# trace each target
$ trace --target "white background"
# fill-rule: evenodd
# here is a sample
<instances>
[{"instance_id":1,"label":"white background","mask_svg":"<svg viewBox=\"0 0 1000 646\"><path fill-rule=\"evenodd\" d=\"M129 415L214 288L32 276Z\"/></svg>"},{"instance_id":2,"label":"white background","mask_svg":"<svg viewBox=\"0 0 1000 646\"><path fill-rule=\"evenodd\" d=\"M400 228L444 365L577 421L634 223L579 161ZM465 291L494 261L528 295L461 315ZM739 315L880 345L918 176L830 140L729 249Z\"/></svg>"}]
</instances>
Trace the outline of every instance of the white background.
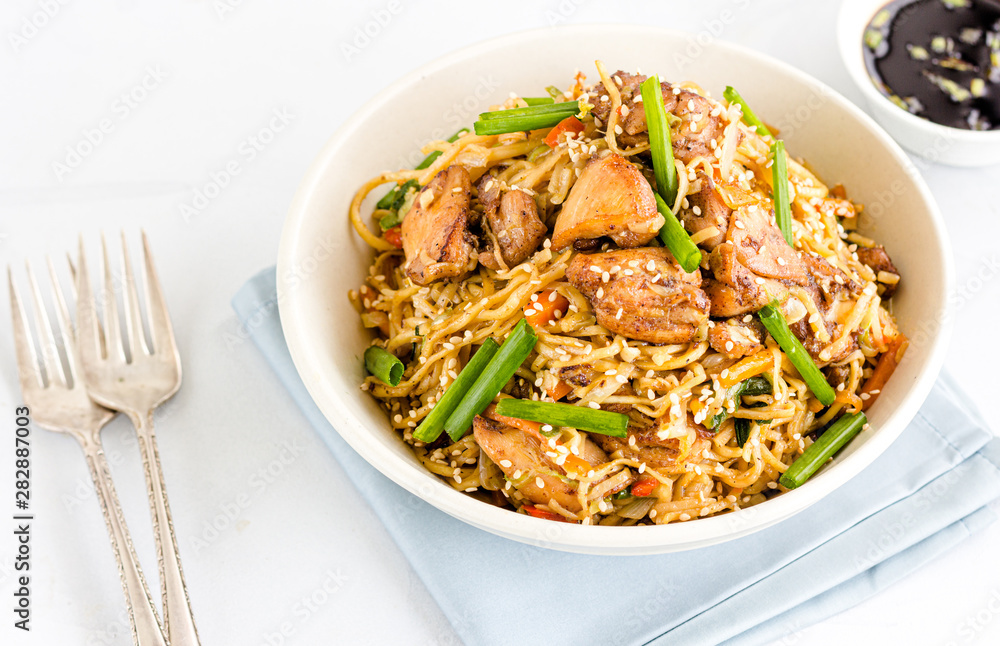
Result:
<instances>
[{"instance_id":1,"label":"white background","mask_svg":"<svg viewBox=\"0 0 1000 646\"><path fill-rule=\"evenodd\" d=\"M0 9L0 256L23 284L22 260L40 265L46 253L60 262L81 232L95 261L100 233L126 231L135 248L141 226L151 239L183 356L185 379L181 392L158 413L158 436L187 579L204 644L457 643L448 623L318 438L314 436L251 344L239 340L229 299L249 276L275 261L284 212L300 178L328 135L371 96L407 71L454 49L512 31L561 23L630 21L678 28L747 45L790 62L860 102L835 51L833 29L838 3L770 0L639 3L571 2L296 2L186 0L182 2L6 0ZM103 521L74 441L39 429L33 436L33 632L27 636L11 628L13 537L7 519L0 523L0 643L32 644L127 644L123 600ZM1000 644L1000 526L994 526L880 595L830 620L787 637L787 644ZM1000 260L1000 168L969 170L920 165L946 216L957 260L957 331L947 365L980 404L994 429L1000 428L995 372ZM127 420L115 419L103 435L141 560L153 575L155 558L137 450ZM0 429L13 428L13 408L20 403L7 309L0 309ZM1 433L0 508L12 497L11 433ZM182 215L217 172L237 164L217 197ZM302 603L325 585L337 591L311 609ZM290 637L274 635L287 621ZM268 142L253 151L252 136Z\"/></svg>"}]
</instances>

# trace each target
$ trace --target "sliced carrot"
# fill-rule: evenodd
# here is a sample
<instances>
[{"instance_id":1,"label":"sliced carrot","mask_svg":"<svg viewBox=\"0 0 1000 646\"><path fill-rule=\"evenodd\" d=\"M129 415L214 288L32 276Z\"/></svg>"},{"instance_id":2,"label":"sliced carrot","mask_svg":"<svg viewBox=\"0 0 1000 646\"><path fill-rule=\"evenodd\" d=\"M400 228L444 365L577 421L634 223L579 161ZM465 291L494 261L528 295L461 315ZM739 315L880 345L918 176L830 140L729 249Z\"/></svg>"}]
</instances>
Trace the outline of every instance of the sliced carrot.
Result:
<instances>
[{"instance_id":1,"label":"sliced carrot","mask_svg":"<svg viewBox=\"0 0 1000 646\"><path fill-rule=\"evenodd\" d=\"M573 385L564 380L560 379L552 389L546 392L553 401L559 401L573 390Z\"/></svg>"},{"instance_id":2,"label":"sliced carrot","mask_svg":"<svg viewBox=\"0 0 1000 646\"><path fill-rule=\"evenodd\" d=\"M522 506L522 508L527 514L540 519L572 523L575 522L549 510L537 507L529 503Z\"/></svg>"},{"instance_id":3,"label":"sliced carrot","mask_svg":"<svg viewBox=\"0 0 1000 646\"><path fill-rule=\"evenodd\" d=\"M648 474L644 474L631 486L631 494L636 497L649 497L659 482L654 476Z\"/></svg>"},{"instance_id":4,"label":"sliced carrot","mask_svg":"<svg viewBox=\"0 0 1000 646\"><path fill-rule=\"evenodd\" d=\"M384 236L385 240L398 249L402 249L401 226L395 226L385 231Z\"/></svg>"},{"instance_id":5,"label":"sliced carrot","mask_svg":"<svg viewBox=\"0 0 1000 646\"><path fill-rule=\"evenodd\" d=\"M889 340L888 348L885 353L881 355L877 364L870 377L861 388L861 394L868 394L863 403L862 409L867 410L878 397L882 389L895 370L908 344L907 338L901 333Z\"/></svg>"},{"instance_id":6,"label":"sliced carrot","mask_svg":"<svg viewBox=\"0 0 1000 646\"><path fill-rule=\"evenodd\" d=\"M544 139L544 143L551 148L556 148L560 135L568 132L579 133L584 130L584 125L574 116L570 116L558 123L549 133Z\"/></svg>"},{"instance_id":7,"label":"sliced carrot","mask_svg":"<svg viewBox=\"0 0 1000 646\"><path fill-rule=\"evenodd\" d=\"M539 441L543 448L551 448L548 438L541 433L541 423L496 414L496 404L491 404L482 414L483 416L521 430ZM593 467L589 462L569 452L562 466L568 474L586 475ZM556 441L556 446L561 446L560 442Z\"/></svg>"},{"instance_id":8,"label":"sliced carrot","mask_svg":"<svg viewBox=\"0 0 1000 646\"><path fill-rule=\"evenodd\" d=\"M724 377L720 377L719 381L720 385L727 388L766 371L773 366L774 359L773 354L769 351L764 351L750 356L743 359L729 368Z\"/></svg>"},{"instance_id":9,"label":"sliced carrot","mask_svg":"<svg viewBox=\"0 0 1000 646\"><path fill-rule=\"evenodd\" d=\"M554 290L547 289L538 293L537 301L529 302L524 309L525 317L530 325L535 328L543 327L566 313L569 305L568 299Z\"/></svg>"}]
</instances>

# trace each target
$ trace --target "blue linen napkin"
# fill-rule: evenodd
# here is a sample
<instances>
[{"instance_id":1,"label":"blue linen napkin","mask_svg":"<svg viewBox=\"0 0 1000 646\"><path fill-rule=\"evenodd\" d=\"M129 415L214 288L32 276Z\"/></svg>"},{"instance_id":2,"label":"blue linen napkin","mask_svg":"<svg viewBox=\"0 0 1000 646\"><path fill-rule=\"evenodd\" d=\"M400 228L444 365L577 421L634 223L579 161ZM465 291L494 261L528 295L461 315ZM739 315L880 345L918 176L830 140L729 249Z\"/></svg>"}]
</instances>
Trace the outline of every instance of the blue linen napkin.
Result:
<instances>
[{"instance_id":1,"label":"blue linen napkin","mask_svg":"<svg viewBox=\"0 0 1000 646\"><path fill-rule=\"evenodd\" d=\"M547 550L504 539L462 523L413 496L371 467L342 439L313 402L295 370L284 339L278 315L274 267L260 272L243 286L231 302L239 318L283 384L377 515L467 645L522 643L740 645L767 643L853 606L926 563L996 518L986 504L1000 496L1000 440L991 434L969 400L943 375L912 423L883 456L847 484L803 512L772 527L726 544L666 555L622 557L580 555ZM599 605L604 623L547 620L543 617L574 617L584 608ZM531 608L542 609L536 621L511 621Z\"/></svg>"}]
</instances>

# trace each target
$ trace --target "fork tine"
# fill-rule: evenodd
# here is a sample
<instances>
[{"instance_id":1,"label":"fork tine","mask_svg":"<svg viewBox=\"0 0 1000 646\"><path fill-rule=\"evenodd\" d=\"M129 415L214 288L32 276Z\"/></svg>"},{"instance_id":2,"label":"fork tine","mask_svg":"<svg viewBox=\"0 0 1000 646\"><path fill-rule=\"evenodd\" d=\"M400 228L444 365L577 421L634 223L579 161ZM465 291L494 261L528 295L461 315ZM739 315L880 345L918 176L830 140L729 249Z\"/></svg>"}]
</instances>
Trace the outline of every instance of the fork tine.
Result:
<instances>
[{"instance_id":1,"label":"fork tine","mask_svg":"<svg viewBox=\"0 0 1000 646\"><path fill-rule=\"evenodd\" d=\"M72 324L66 301L58 280L54 265L50 256L46 257L52 290L56 306L56 312L66 354L68 370L67 379L67 386L71 378L73 381L73 389L79 385L78 370L76 355L76 346ZM72 274L75 278L75 269Z\"/></svg>"},{"instance_id":2,"label":"fork tine","mask_svg":"<svg viewBox=\"0 0 1000 646\"><path fill-rule=\"evenodd\" d=\"M82 235L79 241L78 269L76 273L77 295L76 303L77 319L77 330L76 339L81 365L96 364L103 359L103 335L100 330L95 299L89 276Z\"/></svg>"},{"instance_id":3,"label":"fork tine","mask_svg":"<svg viewBox=\"0 0 1000 646\"><path fill-rule=\"evenodd\" d=\"M21 304L19 294L13 280L11 269L8 265L8 278L14 336L20 381L23 392L31 392L44 387L39 369L39 365L26 316Z\"/></svg>"},{"instance_id":4,"label":"fork tine","mask_svg":"<svg viewBox=\"0 0 1000 646\"><path fill-rule=\"evenodd\" d=\"M43 364L49 384L66 386L68 382L60 359L50 320L30 263L25 262L29 284L33 299L36 328L39 337L38 341L40 345Z\"/></svg>"},{"instance_id":5,"label":"fork tine","mask_svg":"<svg viewBox=\"0 0 1000 646\"><path fill-rule=\"evenodd\" d=\"M103 261L104 279L103 309L107 356L108 360L117 359L121 362L125 361L124 347L122 342L120 322L112 272L108 254L106 239L102 232L101 241Z\"/></svg>"},{"instance_id":6,"label":"fork tine","mask_svg":"<svg viewBox=\"0 0 1000 646\"><path fill-rule=\"evenodd\" d=\"M124 285L123 294L126 317L127 340L130 356L136 356L139 351L150 355L144 335L135 279L132 269L124 231L122 231L122 266L124 277Z\"/></svg>"},{"instance_id":7,"label":"fork tine","mask_svg":"<svg viewBox=\"0 0 1000 646\"><path fill-rule=\"evenodd\" d=\"M152 343L152 351L158 354L176 352L172 328L166 304L153 262L146 232L142 231L146 304Z\"/></svg>"}]
</instances>

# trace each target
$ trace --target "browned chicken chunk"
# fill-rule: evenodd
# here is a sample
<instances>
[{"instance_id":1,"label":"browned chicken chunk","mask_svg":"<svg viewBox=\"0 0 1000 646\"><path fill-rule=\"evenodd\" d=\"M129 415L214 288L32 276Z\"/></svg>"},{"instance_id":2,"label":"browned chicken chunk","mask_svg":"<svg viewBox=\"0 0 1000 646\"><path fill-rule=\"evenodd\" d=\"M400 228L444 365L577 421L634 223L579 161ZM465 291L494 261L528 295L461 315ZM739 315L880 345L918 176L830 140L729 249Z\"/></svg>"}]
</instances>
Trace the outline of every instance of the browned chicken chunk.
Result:
<instances>
[{"instance_id":1,"label":"browned chicken chunk","mask_svg":"<svg viewBox=\"0 0 1000 646\"><path fill-rule=\"evenodd\" d=\"M872 269L876 273L876 277L881 272L894 275L898 278L899 272L882 245L878 245L873 247L857 247L857 254L858 260ZM898 282L879 282L885 287L882 295L883 300L891 298L897 288Z\"/></svg>"},{"instance_id":2,"label":"browned chicken chunk","mask_svg":"<svg viewBox=\"0 0 1000 646\"><path fill-rule=\"evenodd\" d=\"M538 441L518 429L482 416L476 416L473 421L473 434L480 447L523 495L536 504L549 504L552 500L569 512L578 513L583 510L577 495L577 481L564 478L566 471L547 456ZM581 457L594 465L606 462L606 455L595 445L587 439L585 448L581 453Z\"/></svg>"},{"instance_id":3,"label":"browned chicken chunk","mask_svg":"<svg viewBox=\"0 0 1000 646\"><path fill-rule=\"evenodd\" d=\"M594 240L608 235L620 248L641 247L656 236L665 221L658 211L651 186L638 169L618 155L612 154L592 161L587 165L574 185L556 220L552 241L553 247L557 252L580 240Z\"/></svg>"},{"instance_id":4,"label":"browned chicken chunk","mask_svg":"<svg viewBox=\"0 0 1000 646\"><path fill-rule=\"evenodd\" d=\"M406 261L404 266L407 276L417 285L427 285L437 280L462 276L472 270L476 266L475 239L469 231L471 182L468 171L463 166L453 165L437 174L431 182L420 191L402 222L401 235Z\"/></svg>"},{"instance_id":5,"label":"browned chicken chunk","mask_svg":"<svg viewBox=\"0 0 1000 646\"><path fill-rule=\"evenodd\" d=\"M572 259L566 273L568 280L590 300L598 322L609 330L630 338L656 343L684 343L693 340L707 325L710 301L701 288L700 271L685 273L667 248L641 248L593 254L578 254Z\"/></svg>"},{"instance_id":6,"label":"browned chicken chunk","mask_svg":"<svg viewBox=\"0 0 1000 646\"><path fill-rule=\"evenodd\" d=\"M766 333L762 326L756 318L749 315L751 320L747 321L742 318L731 318L716 322L709 330L708 339L712 348L730 358L739 358L754 354L764 349L762 342L765 337Z\"/></svg>"},{"instance_id":7,"label":"browned chicken chunk","mask_svg":"<svg viewBox=\"0 0 1000 646\"><path fill-rule=\"evenodd\" d=\"M485 223L497 246L488 248L479 254L479 262L488 267L497 270L503 268L496 258L497 251L508 269L522 262L534 252L545 237L548 228L539 219L535 200L527 193L518 189L501 191L500 183L491 175L485 175L479 183L479 200L483 204Z\"/></svg>"},{"instance_id":8,"label":"browned chicken chunk","mask_svg":"<svg viewBox=\"0 0 1000 646\"><path fill-rule=\"evenodd\" d=\"M726 123L721 116L711 114L715 106L707 99L696 93L678 88L664 81L661 86L665 110L681 120L671 127L671 138L674 156L686 163L700 156L709 156L715 154L710 143L714 138L719 146L723 139L723 133ZM619 87L623 105L627 110L627 114L620 122L623 131L616 139L626 146L635 146L649 142L644 108L641 102L636 103L635 98L641 95L640 85L648 76L617 71L612 78L621 80ZM590 100L594 107L593 113L604 124L608 123L611 107L607 92L603 85L598 85Z\"/></svg>"},{"instance_id":9,"label":"browned chicken chunk","mask_svg":"<svg viewBox=\"0 0 1000 646\"><path fill-rule=\"evenodd\" d=\"M646 463L647 467L660 468L674 467L688 455L693 443L690 438L712 437L703 427L694 422L693 416L688 415L687 424L690 437L686 438L676 437L660 438L666 420L660 419L653 426L640 429L630 429L627 438L619 438L603 435L592 435L594 439L611 458L620 457Z\"/></svg>"}]
</instances>

